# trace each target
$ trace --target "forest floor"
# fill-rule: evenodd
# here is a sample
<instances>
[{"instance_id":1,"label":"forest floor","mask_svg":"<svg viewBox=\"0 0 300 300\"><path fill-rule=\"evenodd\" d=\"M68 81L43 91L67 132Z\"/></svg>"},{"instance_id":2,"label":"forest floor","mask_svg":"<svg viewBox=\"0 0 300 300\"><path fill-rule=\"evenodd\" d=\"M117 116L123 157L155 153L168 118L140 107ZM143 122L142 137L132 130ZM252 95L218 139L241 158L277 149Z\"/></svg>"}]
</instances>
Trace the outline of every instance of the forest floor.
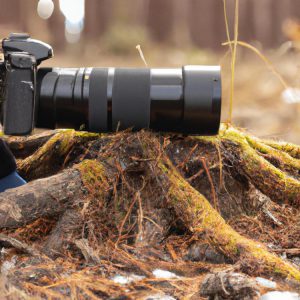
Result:
<instances>
[{"instance_id":1,"label":"forest floor","mask_svg":"<svg viewBox=\"0 0 300 300\"><path fill-rule=\"evenodd\" d=\"M17 158L19 173L31 182L24 186L0 194L0 227L2 290L2 299L131 299L258 299L265 293L284 291L300 292L300 146L273 140L259 139L240 129L223 125L217 137L190 137L166 134L162 135L144 131L135 133L128 131L111 134L95 134L70 130L47 131L30 137L5 138Z\"/></svg>"}]
</instances>

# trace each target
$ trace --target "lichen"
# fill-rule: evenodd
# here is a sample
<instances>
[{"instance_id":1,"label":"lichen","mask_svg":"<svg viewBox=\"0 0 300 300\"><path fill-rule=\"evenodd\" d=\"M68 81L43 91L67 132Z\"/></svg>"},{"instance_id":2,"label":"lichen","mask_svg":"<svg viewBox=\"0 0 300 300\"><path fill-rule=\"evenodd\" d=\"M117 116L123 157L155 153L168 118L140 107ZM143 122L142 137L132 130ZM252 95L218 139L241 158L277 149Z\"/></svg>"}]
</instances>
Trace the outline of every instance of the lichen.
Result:
<instances>
[{"instance_id":1,"label":"lichen","mask_svg":"<svg viewBox=\"0 0 300 300\"><path fill-rule=\"evenodd\" d=\"M105 174L105 170L102 164L99 162L95 160L86 160L88 159L84 160L79 164L74 167L79 170L83 184L86 187L90 190L95 188L95 186L99 185L99 184L108 186L107 179Z\"/></svg>"}]
</instances>

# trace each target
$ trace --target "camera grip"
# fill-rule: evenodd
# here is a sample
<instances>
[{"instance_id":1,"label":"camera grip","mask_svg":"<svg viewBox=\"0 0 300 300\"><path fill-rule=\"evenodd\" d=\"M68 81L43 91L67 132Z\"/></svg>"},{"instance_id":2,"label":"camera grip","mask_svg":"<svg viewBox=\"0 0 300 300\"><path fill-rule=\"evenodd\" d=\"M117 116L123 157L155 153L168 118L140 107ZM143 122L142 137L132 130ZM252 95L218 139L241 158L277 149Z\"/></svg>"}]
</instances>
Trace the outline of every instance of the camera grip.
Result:
<instances>
[{"instance_id":1,"label":"camera grip","mask_svg":"<svg viewBox=\"0 0 300 300\"><path fill-rule=\"evenodd\" d=\"M25 135L30 134L33 128L34 124L35 89L35 84L36 62L34 57L26 53L10 53L6 66L7 69L5 82L6 86L5 99L3 109L3 121L4 133L7 135Z\"/></svg>"}]
</instances>

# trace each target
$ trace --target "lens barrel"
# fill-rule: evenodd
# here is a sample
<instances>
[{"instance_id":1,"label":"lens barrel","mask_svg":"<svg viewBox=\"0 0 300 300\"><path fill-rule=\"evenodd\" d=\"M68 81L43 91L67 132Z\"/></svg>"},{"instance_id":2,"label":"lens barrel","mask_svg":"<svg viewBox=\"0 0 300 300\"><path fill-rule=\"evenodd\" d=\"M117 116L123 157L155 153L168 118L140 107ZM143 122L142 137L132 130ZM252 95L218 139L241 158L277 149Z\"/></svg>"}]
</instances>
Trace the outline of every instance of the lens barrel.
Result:
<instances>
[{"instance_id":1,"label":"lens barrel","mask_svg":"<svg viewBox=\"0 0 300 300\"><path fill-rule=\"evenodd\" d=\"M97 132L108 132L130 128L137 130L144 128L150 128L156 131L167 131L191 134L212 135L218 133L221 111L221 83L220 68L216 66L184 66L183 68L173 69L107 68L39 68L37 75L36 127L44 128L68 127L78 129L82 127L86 130Z\"/></svg>"}]
</instances>

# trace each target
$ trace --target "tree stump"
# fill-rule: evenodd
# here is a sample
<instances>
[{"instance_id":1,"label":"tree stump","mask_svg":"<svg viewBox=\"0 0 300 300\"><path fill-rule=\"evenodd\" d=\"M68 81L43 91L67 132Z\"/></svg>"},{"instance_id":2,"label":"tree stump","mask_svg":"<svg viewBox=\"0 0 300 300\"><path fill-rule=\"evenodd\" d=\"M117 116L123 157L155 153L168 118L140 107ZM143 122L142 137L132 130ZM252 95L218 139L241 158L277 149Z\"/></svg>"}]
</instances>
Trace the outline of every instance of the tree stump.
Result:
<instances>
[{"instance_id":1,"label":"tree stump","mask_svg":"<svg viewBox=\"0 0 300 300\"><path fill-rule=\"evenodd\" d=\"M48 299L157 299L161 294L178 299L200 299L201 284L207 274L218 272L241 272L250 278L256 276L271 278L277 283L277 289L300 289L300 270L299 266L300 244L300 146L274 141L258 139L239 129L223 125L217 137L186 136L154 133L143 131L133 133L128 131L111 134L98 134L65 130L57 130L26 137L4 137L16 156L20 174L30 182L26 185L0 194L0 234L2 269L2 295L8 299L24 299L32 296ZM266 290L258 286L255 290L256 296ZM225 289L224 296L232 300ZM242 294L235 299L244 299ZM224 286L221 279L219 286Z\"/></svg>"}]
</instances>

